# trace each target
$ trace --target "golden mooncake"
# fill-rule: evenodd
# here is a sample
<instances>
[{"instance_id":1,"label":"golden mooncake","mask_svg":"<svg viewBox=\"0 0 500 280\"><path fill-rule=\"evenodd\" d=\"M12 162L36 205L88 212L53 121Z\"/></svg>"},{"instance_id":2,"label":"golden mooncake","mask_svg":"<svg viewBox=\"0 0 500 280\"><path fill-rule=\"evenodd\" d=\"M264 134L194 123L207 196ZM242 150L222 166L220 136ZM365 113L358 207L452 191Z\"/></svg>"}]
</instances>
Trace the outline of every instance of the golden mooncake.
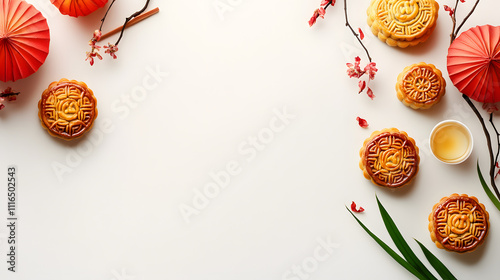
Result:
<instances>
[{"instance_id":1,"label":"golden mooncake","mask_svg":"<svg viewBox=\"0 0 500 280\"><path fill-rule=\"evenodd\" d=\"M433 0L373 0L367 10L368 17L367 22L371 29L373 34L386 43L391 46L396 46L401 48L405 48L409 46L414 46L427 40L435 28L438 16L439 4Z\"/></svg>"},{"instance_id":2,"label":"golden mooncake","mask_svg":"<svg viewBox=\"0 0 500 280\"><path fill-rule=\"evenodd\" d=\"M419 160L419 150L414 140L408 136L406 132L393 128L373 132L371 136L365 140L363 146L360 151L360 161L359 165L363 173L365 178L371 180L375 185L391 188L399 188L410 183L418 172Z\"/></svg>"},{"instance_id":3,"label":"golden mooncake","mask_svg":"<svg viewBox=\"0 0 500 280\"><path fill-rule=\"evenodd\" d=\"M432 240L438 248L444 249L455 252L460 253L470 252L476 249L479 245L483 243L488 234L489 226L489 215L483 204L479 203L476 197L466 195L452 194L452 195L441 199L434 207L429 216L429 229Z\"/></svg>"},{"instance_id":4,"label":"golden mooncake","mask_svg":"<svg viewBox=\"0 0 500 280\"><path fill-rule=\"evenodd\" d=\"M48 88L44 91L38 104L39 110L39 117L43 127L52 135L67 140L71 140L80 137L92 128L94 121L98 114L96 106L97 101L93 94L92 90L88 88L85 83L73 80L61 79L62 80L51 83Z\"/></svg>"},{"instance_id":5,"label":"golden mooncake","mask_svg":"<svg viewBox=\"0 0 500 280\"><path fill-rule=\"evenodd\" d=\"M404 68L403 72L398 75L396 86L397 97L403 104L414 109L428 109L440 101L445 92L446 83L442 75L441 71L436 68L433 64L428 64L421 62Z\"/></svg>"}]
</instances>

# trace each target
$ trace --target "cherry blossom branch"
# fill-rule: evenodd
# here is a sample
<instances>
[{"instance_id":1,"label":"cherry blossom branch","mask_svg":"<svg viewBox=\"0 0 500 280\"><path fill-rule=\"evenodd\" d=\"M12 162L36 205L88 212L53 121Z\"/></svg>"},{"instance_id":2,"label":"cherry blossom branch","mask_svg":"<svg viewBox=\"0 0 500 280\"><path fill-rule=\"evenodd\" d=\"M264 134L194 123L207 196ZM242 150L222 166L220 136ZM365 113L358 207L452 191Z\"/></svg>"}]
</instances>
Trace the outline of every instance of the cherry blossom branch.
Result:
<instances>
[{"instance_id":1,"label":"cherry blossom branch","mask_svg":"<svg viewBox=\"0 0 500 280\"><path fill-rule=\"evenodd\" d=\"M474 5L470 12L467 15L462 22L458 27L456 31L455 32L454 39L457 36L460 30L465 23L475 10L480 1L481 0L477 0Z\"/></svg>"},{"instance_id":2,"label":"cherry blossom branch","mask_svg":"<svg viewBox=\"0 0 500 280\"><path fill-rule=\"evenodd\" d=\"M101 39L102 35L102 28L106 18L111 8L115 2L115 0L113 0L109 6L104 16L101 20L101 23L99 29L94 31L93 36L88 44L92 47L90 51L86 53L86 61L89 60L91 67L94 63L95 58L102 60L102 56L98 53L101 47L95 44ZM122 38L125 30L130 21L141 15L147 8L151 0L146 0L145 4L142 9L134 13L130 16L126 18L125 22L121 28L120 35L115 44L108 43L108 45L104 46L105 52L109 54L113 59L117 59L116 53L118 50L118 45ZM137 22L141 20L136 20ZM104 35L109 35L108 33Z\"/></svg>"},{"instance_id":3,"label":"cherry blossom branch","mask_svg":"<svg viewBox=\"0 0 500 280\"><path fill-rule=\"evenodd\" d=\"M495 125L493 121L493 113L490 113L489 121L494 130L496 134L497 144L497 152L495 158L495 166L498 162L498 160L500 153L500 134ZM496 178L496 173L495 176Z\"/></svg>"},{"instance_id":4,"label":"cherry blossom branch","mask_svg":"<svg viewBox=\"0 0 500 280\"><path fill-rule=\"evenodd\" d=\"M489 153L490 163L490 172L489 170L491 184L493 189L495 192L498 198L500 199L500 193L496 185L495 178L495 170L496 164L493 151L491 137L483 118L480 113L467 95L463 94L461 95L468 104L475 114L480 122L487 141L487 145Z\"/></svg>"},{"instance_id":5,"label":"cherry blossom branch","mask_svg":"<svg viewBox=\"0 0 500 280\"><path fill-rule=\"evenodd\" d=\"M493 121L493 115L494 114L490 113L489 121L493 128L496 134L496 138L497 150L496 154L494 153L490 131L489 131L483 118L470 98L466 95L462 94L463 99L466 101L469 106L473 111L480 122L485 136L486 138L489 155L490 163L490 167L489 172L491 185L498 199L500 199L500 192L497 186L495 181L497 164L500 152L500 134L497 129ZM453 23L450 44L451 45L458 35L460 30L475 10L480 1L481 0L477 0L472 8L456 29L456 12L458 8L459 1L461 2L465 2L465 0L456 0L455 6L454 10L444 4L444 9L449 12Z\"/></svg>"},{"instance_id":6,"label":"cherry blossom branch","mask_svg":"<svg viewBox=\"0 0 500 280\"><path fill-rule=\"evenodd\" d=\"M360 35L357 33L355 31L350 24L348 20L347 5L347 0L344 0L344 7L345 21L345 25L349 28L360 44L364 50L369 60L369 62L372 62L372 59L369 53L369 52L361 40Z\"/></svg>"},{"instance_id":7,"label":"cherry blossom branch","mask_svg":"<svg viewBox=\"0 0 500 280\"><path fill-rule=\"evenodd\" d=\"M117 46L121 40L127 24L129 21L143 13L147 8L150 2L150 0L147 0L143 8L130 16L126 18L125 23L124 23L119 37L114 45Z\"/></svg>"},{"instance_id":8,"label":"cherry blossom branch","mask_svg":"<svg viewBox=\"0 0 500 280\"><path fill-rule=\"evenodd\" d=\"M4 90L5 91L0 92L0 110L1 110L6 106L2 103L6 98L7 100L8 101L14 101L17 99L17 95L21 94L19 93L21 92L13 92L11 88L9 87Z\"/></svg>"},{"instance_id":9,"label":"cherry blossom branch","mask_svg":"<svg viewBox=\"0 0 500 280\"><path fill-rule=\"evenodd\" d=\"M101 20L101 24L99 28L100 31L102 31L102 28L105 20L111 8L115 2L117 0L113 0L109 6L105 14Z\"/></svg>"}]
</instances>

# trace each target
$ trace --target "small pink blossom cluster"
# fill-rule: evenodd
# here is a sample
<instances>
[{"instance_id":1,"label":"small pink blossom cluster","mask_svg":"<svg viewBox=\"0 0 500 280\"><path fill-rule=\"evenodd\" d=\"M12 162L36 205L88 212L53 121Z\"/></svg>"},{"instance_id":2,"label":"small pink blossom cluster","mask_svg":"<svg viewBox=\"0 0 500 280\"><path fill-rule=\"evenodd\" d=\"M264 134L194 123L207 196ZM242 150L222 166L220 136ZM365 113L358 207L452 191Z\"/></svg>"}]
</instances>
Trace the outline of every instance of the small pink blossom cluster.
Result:
<instances>
[{"instance_id":1,"label":"small pink blossom cluster","mask_svg":"<svg viewBox=\"0 0 500 280\"><path fill-rule=\"evenodd\" d=\"M9 87L0 93L0 110L4 108L6 106L1 102L8 101L14 101L17 99L17 95L19 95L19 92L13 92L11 88Z\"/></svg>"},{"instance_id":2,"label":"small pink blossom cluster","mask_svg":"<svg viewBox=\"0 0 500 280\"><path fill-rule=\"evenodd\" d=\"M320 8L316 9L313 14L309 21L309 25L310 27L314 25L315 24L318 17L320 17L323 19L326 12L326 8L331 5L331 6L335 5L336 0L322 0L320 4Z\"/></svg>"},{"instance_id":3,"label":"small pink blossom cluster","mask_svg":"<svg viewBox=\"0 0 500 280\"><path fill-rule=\"evenodd\" d=\"M372 99L376 96L368 85L370 80L374 80L375 75L378 70L375 62L371 62L366 65L362 70L360 64L361 60L359 56L357 56L354 63L346 63L348 68L347 73L350 78L358 78L359 93L363 92L365 89L368 96ZM368 76L368 81L361 79L365 74Z\"/></svg>"},{"instance_id":4,"label":"small pink blossom cluster","mask_svg":"<svg viewBox=\"0 0 500 280\"><path fill-rule=\"evenodd\" d=\"M487 111L487 113L491 114L492 113L499 111L499 107L500 103L483 103L482 108Z\"/></svg>"},{"instance_id":5,"label":"small pink blossom cluster","mask_svg":"<svg viewBox=\"0 0 500 280\"><path fill-rule=\"evenodd\" d=\"M454 13L455 13L455 9L450 7L446 5L443 5L444 10L448 12L449 12L449 16L452 17L453 17ZM464 3L466 1L464 0L460 0L460 2Z\"/></svg>"},{"instance_id":6,"label":"small pink blossom cluster","mask_svg":"<svg viewBox=\"0 0 500 280\"><path fill-rule=\"evenodd\" d=\"M89 46L91 47L91 51L90 52L86 52L86 61L89 60L91 67L94 63L94 58L98 58L100 60L104 59L102 57L99 53L101 46L96 45L96 44L100 39L102 35L101 31L99 30L95 30L92 38L89 42ZM108 43L108 46L103 47L107 50L104 52L110 54L113 59L116 59L117 57L115 53L118 51L118 47L115 45Z\"/></svg>"}]
</instances>

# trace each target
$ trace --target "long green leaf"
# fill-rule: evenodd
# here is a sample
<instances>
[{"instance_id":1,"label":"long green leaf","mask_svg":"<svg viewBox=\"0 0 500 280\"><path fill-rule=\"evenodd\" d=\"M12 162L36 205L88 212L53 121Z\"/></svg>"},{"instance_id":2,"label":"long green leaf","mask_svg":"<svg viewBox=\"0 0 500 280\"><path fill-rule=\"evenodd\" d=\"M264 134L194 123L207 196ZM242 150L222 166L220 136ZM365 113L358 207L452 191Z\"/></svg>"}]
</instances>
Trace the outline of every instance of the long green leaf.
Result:
<instances>
[{"instance_id":1,"label":"long green leaf","mask_svg":"<svg viewBox=\"0 0 500 280\"><path fill-rule=\"evenodd\" d=\"M457 280L457 279L448 269L437 257L433 254L421 243L417 240L415 238L415 240L419 245L430 264L431 264L441 277L445 280Z\"/></svg>"},{"instance_id":2,"label":"long green leaf","mask_svg":"<svg viewBox=\"0 0 500 280\"><path fill-rule=\"evenodd\" d=\"M500 212L500 202L498 198L494 195L486 183L480 170L479 163L478 161L477 164L477 172L482 186L487 195L495 206Z\"/></svg>"},{"instance_id":3,"label":"long green leaf","mask_svg":"<svg viewBox=\"0 0 500 280\"><path fill-rule=\"evenodd\" d=\"M425 266L418 258L409 246L398 229L396 225L391 217L379 200L376 195L376 198L381 215L387 230L389 234L396 246L410 265L412 265L416 269L428 279L437 280L437 279Z\"/></svg>"},{"instance_id":4,"label":"long green leaf","mask_svg":"<svg viewBox=\"0 0 500 280\"><path fill-rule=\"evenodd\" d=\"M378 244L395 260L406 269L411 273L417 277L419 279L425 280L428 279L424 276L404 259L400 256L385 243L369 230L354 214L346 205L346 208L356 220L360 225Z\"/></svg>"}]
</instances>

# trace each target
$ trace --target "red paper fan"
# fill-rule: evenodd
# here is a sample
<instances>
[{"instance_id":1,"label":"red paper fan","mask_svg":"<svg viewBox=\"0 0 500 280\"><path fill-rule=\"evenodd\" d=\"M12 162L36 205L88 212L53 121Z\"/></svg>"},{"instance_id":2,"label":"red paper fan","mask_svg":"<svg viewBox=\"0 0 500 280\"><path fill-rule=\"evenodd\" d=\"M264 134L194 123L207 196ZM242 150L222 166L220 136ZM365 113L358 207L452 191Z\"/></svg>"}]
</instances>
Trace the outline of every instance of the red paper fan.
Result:
<instances>
[{"instance_id":1,"label":"red paper fan","mask_svg":"<svg viewBox=\"0 0 500 280\"><path fill-rule=\"evenodd\" d=\"M44 62L49 52L50 34L48 25L45 18L36 8L22 0L0 0L0 80L5 82L25 78L37 71Z\"/></svg>"},{"instance_id":2,"label":"red paper fan","mask_svg":"<svg viewBox=\"0 0 500 280\"><path fill-rule=\"evenodd\" d=\"M71 16L76 17L81 16L85 16L104 6L109 0L50 0L59 10L62 14Z\"/></svg>"},{"instance_id":3,"label":"red paper fan","mask_svg":"<svg viewBox=\"0 0 500 280\"><path fill-rule=\"evenodd\" d=\"M447 64L448 72L451 80L458 90L472 99L484 103L495 103L500 101L500 26L495 26L485 25L472 28L462 33L451 45L448 51Z\"/></svg>"}]
</instances>

